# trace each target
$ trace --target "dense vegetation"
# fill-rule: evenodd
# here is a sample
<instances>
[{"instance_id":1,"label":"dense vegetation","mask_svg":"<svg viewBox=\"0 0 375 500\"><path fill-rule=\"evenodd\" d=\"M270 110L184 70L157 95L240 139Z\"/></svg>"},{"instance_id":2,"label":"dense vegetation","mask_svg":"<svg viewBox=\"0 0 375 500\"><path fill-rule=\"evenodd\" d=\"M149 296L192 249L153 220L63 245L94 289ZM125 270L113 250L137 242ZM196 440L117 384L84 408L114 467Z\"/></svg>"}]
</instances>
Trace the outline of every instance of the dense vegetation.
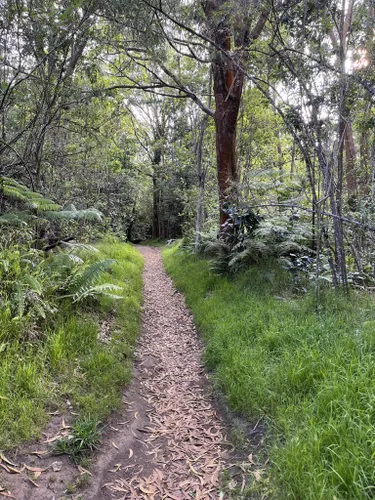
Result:
<instances>
[{"instance_id":1,"label":"dense vegetation","mask_svg":"<svg viewBox=\"0 0 375 500\"><path fill-rule=\"evenodd\" d=\"M263 470L261 482L254 479L247 498L261 498L264 494L275 498L336 499L344 498L357 499L373 498L375 489L373 461L375 441L374 414L374 371L375 351L374 320L375 306L372 296L353 294L349 296L334 294L329 288L325 289L317 310L313 292L301 293L290 274L270 262L262 266L254 266L233 278L219 276L212 271L209 260L199 258L176 247L164 251L165 264L177 287L184 293L206 344L205 361L207 368L213 371L213 379L218 388L223 391L231 408L248 419L250 430L258 427L258 432L266 434L267 449L263 456L257 451L255 460ZM254 439L254 436L245 434L244 438ZM263 465L270 459L269 469Z\"/></svg>"},{"instance_id":2,"label":"dense vegetation","mask_svg":"<svg viewBox=\"0 0 375 500\"><path fill-rule=\"evenodd\" d=\"M124 244L118 244L107 241L98 245L98 251L88 250L72 253L60 253L54 257L41 259L33 252L12 248L12 252L1 252L2 272L11 288L8 297L4 297L4 280L2 292L3 306L0 315L0 398L1 449L10 448L22 441L39 435L42 427L56 410L69 413L73 410L78 420L87 419L96 424L108 415L121 401L121 389L130 379L131 372L130 357L139 329L143 261L137 251ZM63 273L67 275L67 271L81 283L79 295L73 294L76 300L64 293L56 294ZM93 290L102 292L111 286L117 286L118 301L109 296L93 294ZM16 303L18 310L12 311ZM17 298L20 293L24 299Z\"/></svg>"},{"instance_id":3,"label":"dense vegetation","mask_svg":"<svg viewBox=\"0 0 375 500\"><path fill-rule=\"evenodd\" d=\"M107 0L4 0L0 14L0 427L0 449L38 434L49 412L68 400L87 424L94 427L118 402L118 388L129 379L128 357L138 330L142 262L136 251L124 242L183 237L190 254L166 254L168 268L186 294L207 342L206 360L232 407L252 420L262 418L267 425L272 459L270 482L258 486L264 491L294 498L369 498L374 496L373 461L373 307L371 293L375 285L375 135L374 6L372 0ZM97 336L110 316L112 338ZM95 397L105 391L107 398Z\"/></svg>"},{"instance_id":4,"label":"dense vegetation","mask_svg":"<svg viewBox=\"0 0 375 500\"><path fill-rule=\"evenodd\" d=\"M371 0L295 1L254 1L236 2L220 0L181 2L170 1L100 2L81 0L73 3L45 0L36 2L8 0L0 17L1 86L0 183L5 184L11 179L65 207L85 210L92 207L104 214L103 232L110 230L130 241L150 237L174 238L195 230L196 245L203 231L237 232L246 213L262 219L279 240L304 227L304 248L296 251L310 261L311 273L331 280L338 287L372 285L374 279L373 238L374 172L373 97L375 93L373 59L374 8ZM0 209L2 226L17 207L9 204L2 189ZM57 237L55 230L43 228L36 237L50 241ZM62 232L58 237L80 236Z\"/></svg>"}]
</instances>

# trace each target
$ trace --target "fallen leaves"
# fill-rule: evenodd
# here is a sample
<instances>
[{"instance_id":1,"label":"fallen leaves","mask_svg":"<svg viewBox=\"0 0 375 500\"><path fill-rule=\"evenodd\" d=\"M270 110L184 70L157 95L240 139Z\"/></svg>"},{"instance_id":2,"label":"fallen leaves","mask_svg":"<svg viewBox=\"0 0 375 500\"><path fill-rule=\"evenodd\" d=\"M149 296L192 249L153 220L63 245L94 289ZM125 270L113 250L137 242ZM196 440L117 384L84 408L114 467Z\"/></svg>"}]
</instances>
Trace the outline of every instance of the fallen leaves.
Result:
<instances>
[{"instance_id":1,"label":"fallen leaves","mask_svg":"<svg viewBox=\"0 0 375 500\"><path fill-rule=\"evenodd\" d=\"M41 486L35 481L44 473L51 469L57 472L61 470L61 462L55 462L44 468L32 466L25 463L21 467L13 462L9 459L2 453L0 453L0 467L5 470L9 474L17 474L25 478L33 487L38 488ZM9 491L5 491L5 489L0 487L0 496L11 498L17 498ZM34 455L39 455L47 452L47 449L42 451L35 451L27 452L27 454ZM56 467L57 464L60 464L60 467Z\"/></svg>"},{"instance_id":2,"label":"fallen leaves","mask_svg":"<svg viewBox=\"0 0 375 500\"><path fill-rule=\"evenodd\" d=\"M92 476L92 473L90 472L86 469L79 465L77 466L79 473L80 471L80 475L82 475L86 474L90 476ZM120 463L119 465L121 465Z\"/></svg>"},{"instance_id":3,"label":"fallen leaves","mask_svg":"<svg viewBox=\"0 0 375 500\"><path fill-rule=\"evenodd\" d=\"M182 295L175 294L170 281L162 268L159 254L151 250L151 260L146 260L144 297L145 309L143 331L137 356L140 361L138 370L142 373L137 386L137 397L127 403L126 412L109 428L117 434L109 438L110 448L118 463L112 463L106 474L106 482L101 487L112 492L114 497L123 499L154 500L161 498L173 500L181 500L193 497L197 500L224 499L224 493L219 489L221 472L229 468L231 477L240 471L238 480L229 481L229 485L244 490L244 475L253 475L255 481L262 481L262 471L258 469L251 454L243 464L228 465L230 451L224 428L210 399L205 392L206 376L200 360L201 348L192 319L184 304ZM46 470L24 464L24 473L28 475L28 481L37 489L42 482L41 477ZM61 423L58 434L45 437L45 443L51 443L69 434L70 427L61 416ZM21 468L0 454L0 466L10 474L13 468L20 474ZM49 467L51 471L58 472L62 469L62 462L53 462ZM134 443L128 449L120 437L125 433ZM29 451L30 455L41 456L47 454L49 450ZM92 474L81 466L77 466L80 476ZM10 498L15 498L10 492L0 491Z\"/></svg>"},{"instance_id":4,"label":"fallen leaves","mask_svg":"<svg viewBox=\"0 0 375 500\"><path fill-rule=\"evenodd\" d=\"M262 471L258 470L254 470L256 471L252 471L252 473L256 481L260 482L262 478L261 477Z\"/></svg>"},{"instance_id":5,"label":"fallen leaves","mask_svg":"<svg viewBox=\"0 0 375 500\"><path fill-rule=\"evenodd\" d=\"M0 495L4 497L15 499L18 497L13 496L10 492L0 491Z\"/></svg>"},{"instance_id":6,"label":"fallen leaves","mask_svg":"<svg viewBox=\"0 0 375 500\"><path fill-rule=\"evenodd\" d=\"M47 443L51 443L57 440L62 438L63 437L61 433L58 434L44 441L44 443L49 444Z\"/></svg>"},{"instance_id":7,"label":"fallen leaves","mask_svg":"<svg viewBox=\"0 0 375 500\"><path fill-rule=\"evenodd\" d=\"M34 487L39 488L39 485L29 477L28 478L28 479Z\"/></svg>"},{"instance_id":8,"label":"fallen leaves","mask_svg":"<svg viewBox=\"0 0 375 500\"><path fill-rule=\"evenodd\" d=\"M121 465L123 464L115 464L114 469L110 469L109 472L114 473L119 472L117 471L121 470Z\"/></svg>"},{"instance_id":9,"label":"fallen leaves","mask_svg":"<svg viewBox=\"0 0 375 500\"><path fill-rule=\"evenodd\" d=\"M36 473L41 473L46 471L50 468L49 467L45 468L32 467L25 464L24 463L24 468L25 468L29 471Z\"/></svg>"},{"instance_id":10,"label":"fallen leaves","mask_svg":"<svg viewBox=\"0 0 375 500\"><path fill-rule=\"evenodd\" d=\"M117 473L117 478L105 483L104 487L110 491L126 493L125 498L150 499L161 498L179 500L192 497L204 500L218 497L219 478L228 452L222 444L225 440L222 425L211 402L203 389L205 382L205 374L200 361L201 350L193 321L184 304L181 294L175 294L170 281L163 270L159 253L152 253L151 259L146 259L144 297L145 309L143 331L138 354L142 383L136 388L145 404L135 401L125 402L128 406L126 411L132 414L132 418L141 422L135 430L131 429L135 442L145 444L144 449L130 448L125 458L129 460L136 454L138 463L145 463L146 476L132 464L117 464L111 467L109 473ZM139 432L143 434L143 441L139 439ZM124 425L130 422L126 421L116 425ZM144 418L149 420L145 425Z\"/></svg>"},{"instance_id":11,"label":"fallen leaves","mask_svg":"<svg viewBox=\"0 0 375 500\"><path fill-rule=\"evenodd\" d=\"M44 455L50 452L48 451L50 450L42 450L38 451L33 451L25 452L29 455Z\"/></svg>"},{"instance_id":12,"label":"fallen leaves","mask_svg":"<svg viewBox=\"0 0 375 500\"><path fill-rule=\"evenodd\" d=\"M17 465L5 457L5 456L1 451L0 453L0 460L4 462L9 465L16 467L17 467Z\"/></svg>"}]
</instances>

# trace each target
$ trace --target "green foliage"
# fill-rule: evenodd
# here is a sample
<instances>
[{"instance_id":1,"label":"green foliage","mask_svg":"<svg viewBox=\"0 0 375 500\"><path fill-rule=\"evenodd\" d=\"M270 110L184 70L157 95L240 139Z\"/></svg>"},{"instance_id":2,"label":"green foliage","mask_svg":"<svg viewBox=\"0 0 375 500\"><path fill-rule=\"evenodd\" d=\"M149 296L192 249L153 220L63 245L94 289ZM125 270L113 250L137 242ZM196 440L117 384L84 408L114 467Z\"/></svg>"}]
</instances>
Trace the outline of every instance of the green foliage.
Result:
<instances>
[{"instance_id":1,"label":"green foliage","mask_svg":"<svg viewBox=\"0 0 375 500\"><path fill-rule=\"evenodd\" d=\"M201 235L198 248L188 242L187 247L194 252L206 254L211 258L212 269L220 274L235 273L247 268L252 264L263 262L277 262L289 269L305 267L312 262L313 251L308 247L312 237L310 227L306 222L294 220L293 216L277 215L267 218L255 215L251 210L246 210L244 214L239 215L237 211L232 210L227 224L230 229L229 234L220 239L216 233Z\"/></svg>"},{"instance_id":2,"label":"green foliage","mask_svg":"<svg viewBox=\"0 0 375 500\"><path fill-rule=\"evenodd\" d=\"M88 266L83 267L78 264L79 267L77 271L72 273L59 289L71 292L63 297L72 297L73 302L77 302L100 295L105 295L112 298L118 299L123 298L119 295L115 295L108 292L113 291L120 291L122 288L112 283L96 284L102 275L114 264L115 260L110 259L90 263ZM73 266L77 262L73 260Z\"/></svg>"},{"instance_id":3,"label":"green foliage","mask_svg":"<svg viewBox=\"0 0 375 500\"><path fill-rule=\"evenodd\" d=\"M304 498L314 500L318 498L357 499L373 498L374 492L374 474L373 463L375 436L373 401L375 393L374 304L371 297L353 292L348 296L336 293L328 288L323 289L318 310L312 292L299 296L294 295L294 281L291 275L276 265L255 265L232 278L213 274L208 261L172 248L164 250L164 262L176 285L184 294L206 343L204 358L207 368L213 371L212 377L218 388L224 392L231 408L245 416L251 424L261 420L266 431L267 454L271 464L261 483L254 484L253 498L258 490L272 498Z\"/></svg>"},{"instance_id":4,"label":"green foliage","mask_svg":"<svg viewBox=\"0 0 375 500\"><path fill-rule=\"evenodd\" d=\"M97 422L88 418L76 421L72 429L71 435L57 441L54 447L54 454L67 454L76 462L80 462L96 449L97 449L100 441L100 433L98 427L98 422Z\"/></svg>"},{"instance_id":5,"label":"green foliage","mask_svg":"<svg viewBox=\"0 0 375 500\"><path fill-rule=\"evenodd\" d=\"M1 261L0 271L2 283L6 283L7 294L3 294L0 310L0 426L2 430L0 437L0 449L10 448L22 441L38 436L42 427L48 419L48 411L55 408L63 412L67 399L81 420L99 421L104 419L121 401L121 392L131 375L130 355L139 331L140 321L143 259L135 249L125 244L108 244L104 242L99 246L100 252L90 255L58 254L40 262L32 260L29 254L25 260L20 252L8 252L7 257ZM82 269L82 274L93 265L111 260L111 266L107 265L99 272L89 273L92 280L94 273L97 285L110 284L119 288L118 293L122 298L115 301L106 295L96 295L95 314L82 302L73 302L71 297L60 299L56 291L57 281L63 283L73 270ZM56 307L56 312L45 311L45 319L36 312L34 303L30 304L26 301L23 315L16 315L17 311L13 306L12 285L13 279L22 283L24 296L32 288L35 294L40 294L41 300ZM103 320L109 321L111 329L103 338L101 325Z\"/></svg>"},{"instance_id":6,"label":"green foliage","mask_svg":"<svg viewBox=\"0 0 375 500\"><path fill-rule=\"evenodd\" d=\"M44 212L59 210L59 205L41 195L41 194L28 189L25 185L21 184L13 179L6 177L0 177L0 195L11 200L18 201L27 208L39 212Z\"/></svg>"},{"instance_id":7,"label":"green foliage","mask_svg":"<svg viewBox=\"0 0 375 500\"><path fill-rule=\"evenodd\" d=\"M2 278L2 285L0 289L0 295L4 308L9 310L15 319L27 317L35 320L39 318L45 319L56 311L63 301L83 302L104 295L113 299L121 299L122 295L112 293L121 291L122 287L110 281L106 283L99 283L100 279L111 267L115 263L114 259L95 260L95 254L90 253L90 247L75 245L73 249L46 257L44 253L36 250L26 250L20 246L19 251L6 250L0 251L1 261L0 274Z\"/></svg>"}]
</instances>

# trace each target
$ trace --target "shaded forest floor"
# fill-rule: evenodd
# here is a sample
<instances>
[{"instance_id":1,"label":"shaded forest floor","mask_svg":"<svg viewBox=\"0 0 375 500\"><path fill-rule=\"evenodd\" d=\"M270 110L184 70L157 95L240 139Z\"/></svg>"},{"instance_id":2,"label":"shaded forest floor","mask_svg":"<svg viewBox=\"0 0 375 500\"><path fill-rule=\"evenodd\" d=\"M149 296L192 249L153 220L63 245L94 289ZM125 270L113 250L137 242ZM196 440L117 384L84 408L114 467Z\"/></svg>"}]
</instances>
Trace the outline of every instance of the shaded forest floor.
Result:
<instances>
[{"instance_id":1,"label":"shaded forest floor","mask_svg":"<svg viewBox=\"0 0 375 500\"><path fill-rule=\"evenodd\" d=\"M0 471L0 481L4 488L2 495L21 500L25 499L55 500L64 498L83 499L187 499L234 498L229 490L244 491L246 487L245 476L253 466L251 460L242 462L242 469L234 465L241 458L234 455L228 442L225 422L215 409L216 405L200 359L202 348L191 316L185 307L183 296L175 290L163 267L159 250L151 247L140 247L145 258L144 281L144 308L142 334L135 353L135 367L133 380L123 396L123 407L111 417L91 464L74 465L65 455L55 457L43 452L49 448L48 437L61 432L69 433L69 421L59 416L54 417L46 431L47 439L5 456L15 465L2 461L7 470ZM226 478L226 486L222 490L223 478Z\"/></svg>"}]
</instances>

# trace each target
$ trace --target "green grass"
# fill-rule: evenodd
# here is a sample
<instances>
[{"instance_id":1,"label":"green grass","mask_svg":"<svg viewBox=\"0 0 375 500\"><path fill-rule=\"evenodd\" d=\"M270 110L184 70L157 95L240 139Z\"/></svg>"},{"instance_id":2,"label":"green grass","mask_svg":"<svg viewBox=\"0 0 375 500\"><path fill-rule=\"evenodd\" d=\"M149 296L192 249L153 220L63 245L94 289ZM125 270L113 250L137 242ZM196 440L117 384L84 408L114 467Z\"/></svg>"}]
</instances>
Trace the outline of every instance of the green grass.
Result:
<instances>
[{"instance_id":1,"label":"green grass","mask_svg":"<svg viewBox=\"0 0 375 500\"><path fill-rule=\"evenodd\" d=\"M105 419L113 409L120 405L122 389L131 379L131 367L130 356L139 331L140 323L143 258L131 245L104 242L98 245L100 252L94 259L113 258L118 261L101 277L102 283L113 283L122 287L122 291L115 293L123 296L122 300L114 300L107 297L99 297L82 305L73 304L63 299L57 315L47 318L42 327L36 328L27 320L11 319L9 312L0 310L0 449L8 449L32 437L38 437L49 417L48 413L57 409L64 413L68 400L80 422L86 419L96 422ZM98 339L100 321L108 318L111 322L111 338L106 344ZM35 328L35 335L29 334Z\"/></svg>"},{"instance_id":2,"label":"green grass","mask_svg":"<svg viewBox=\"0 0 375 500\"><path fill-rule=\"evenodd\" d=\"M323 291L318 311L316 310L313 293L294 296L292 277L280 269L269 267L254 267L232 279L212 274L209 261L179 252L176 247L163 250L164 262L177 287L183 291L205 341L205 361L207 368L213 371L213 380L224 393L231 408L245 416L252 424L263 418L267 429L267 452L270 457L270 466L264 481L249 493L249 498L256 498L256 488L272 498L316 499L366 499L375 497L375 310L373 298L352 292L349 296L336 294L330 290Z\"/></svg>"},{"instance_id":3,"label":"green grass","mask_svg":"<svg viewBox=\"0 0 375 500\"><path fill-rule=\"evenodd\" d=\"M71 434L68 436L57 441L54 446L54 454L68 454L75 462L79 463L87 459L94 450L98 448L100 441L100 432L98 428L98 424L96 420L86 419L77 420L71 430Z\"/></svg>"}]
</instances>

